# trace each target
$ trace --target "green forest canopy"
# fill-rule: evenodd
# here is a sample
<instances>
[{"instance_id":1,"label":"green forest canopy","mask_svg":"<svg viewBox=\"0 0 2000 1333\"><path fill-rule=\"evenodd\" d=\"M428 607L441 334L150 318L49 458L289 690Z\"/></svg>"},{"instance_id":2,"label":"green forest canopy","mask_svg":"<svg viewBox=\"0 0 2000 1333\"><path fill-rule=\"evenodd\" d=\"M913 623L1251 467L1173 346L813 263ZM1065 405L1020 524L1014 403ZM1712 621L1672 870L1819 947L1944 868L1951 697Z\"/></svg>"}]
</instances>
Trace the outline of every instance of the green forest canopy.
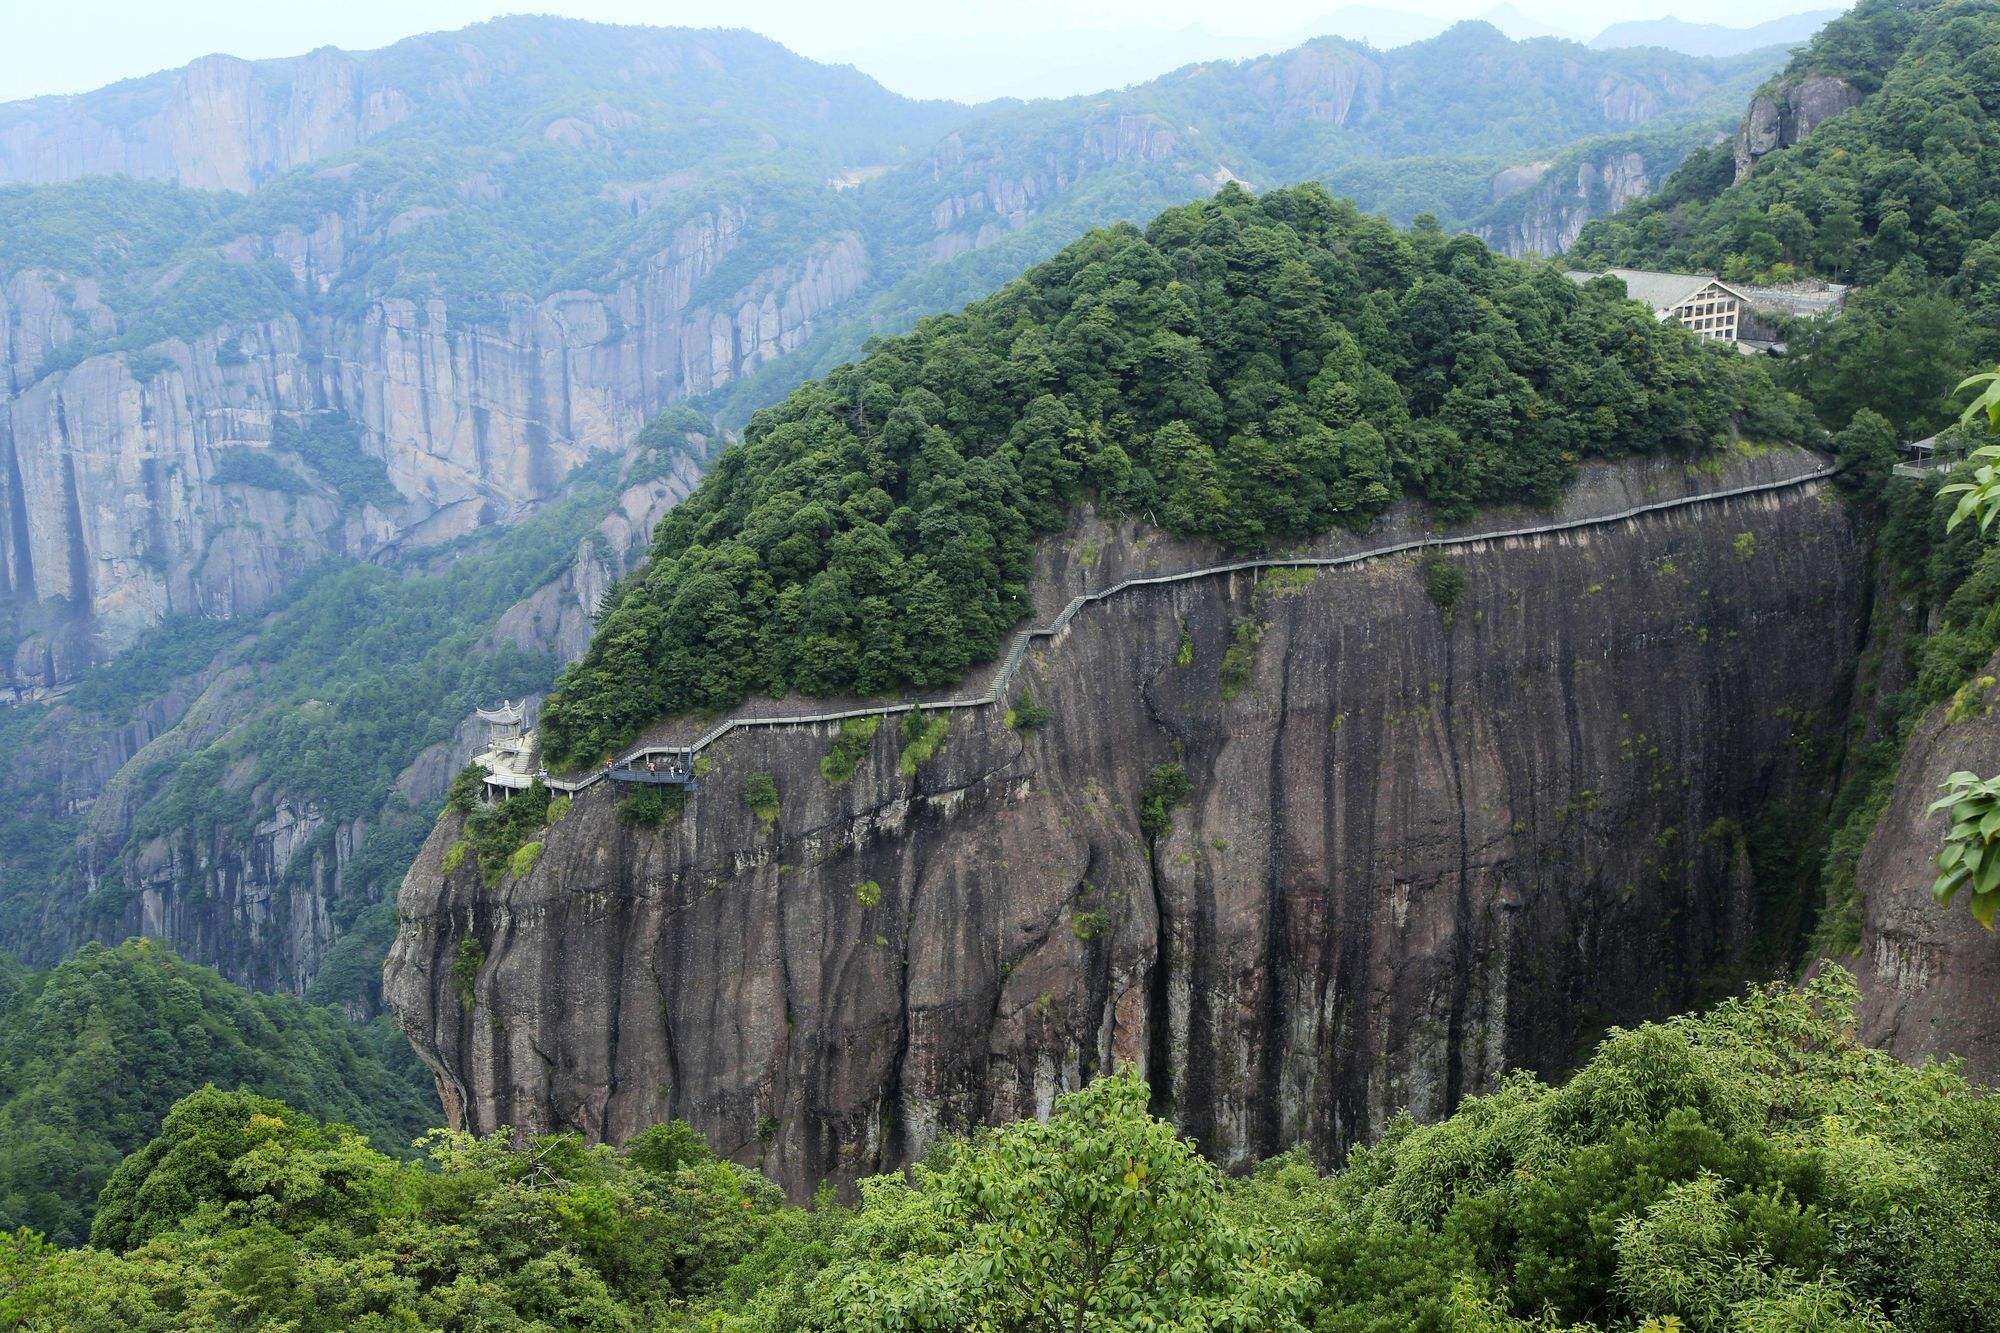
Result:
<instances>
[{"instance_id":1,"label":"green forest canopy","mask_svg":"<svg viewBox=\"0 0 2000 1333\"><path fill-rule=\"evenodd\" d=\"M2000 360L2000 5L1991 0L1865 0L1797 54L1782 83L1824 74L1844 78L1865 95L1861 106L1818 127L1800 143L1765 155L1739 183L1728 144L1694 156L1654 195L1584 228L1569 257L1578 266L1617 265L1718 272L1733 280L1768 281L1811 275L1864 285L1842 316L1796 338L1784 373L1836 429L1862 408L1877 412L1909 437L1937 430L1955 415L1945 395L1969 370Z\"/></svg>"},{"instance_id":2,"label":"green forest canopy","mask_svg":"<svg viewBox=\"0 0 2000 1333\"><path fill-rule=\"evenodd\" d=\"M27 1225L64 1244L80 1244L89 1230L94 1198L120 1160L155 1136L173 1102L207 1083L275 1095L313 1115L354 1125L381 1150L401 1153L416 1134L439 1121L434 1089L403 1036L385 1018L367 1026L353 1025L335 1011L241 989L209 969L184 963L156 943L135 939L114 948L89 943L53 970L33 972L0 953L0 1232ZM0 1282L0 1326L9 1323Z\"/></svg>"},{"instance_id":3,"label":"green forest canopy","mask_svg":"<svg viewBox=\"0 0 2000 1333\"><path fill-rule=\"evenodd\" d=\"M943 684L995 651L1023 610L1031 543L1082 497L1242 551L1364 520L1404 493L1424 497L1453 517L1494 500L1553 501L1586 457L1718 447L1736 428L1764 438L1806 439L1812 430L1797 402L1774 389L1758 364L1657 322L1610 281L1579 288L1551 266L1516 263L1428 224L1403 233L1310 185L1252 197L1238 188L1162 214L1147 228L1100 229L962 313L930 319L753 417L742 441L719 456L700 488L660 524L648 565L613 590L587 656L564 673L544 713L546 752L563 765L591 761L658 716L734 704L753 691L866 692Z\"/></svg>"},{"instance_id":4,"label":"green forest canopy","mask_svg":"<svg viewBox=\"0 0 2000 1333\"><path fill-rule=\"evenodd\" d=\"M1563 1088L1518 1073L1434 1126L1405 1121L1325 1177L1298 1151L1230 1180L1147 1109L1147 1088L1127 1072L1058 1098L1053 1116L937 1143L913 1172L864 1181L858 1206L791 1207L756 1173L717 1159L684 1123L656 1126L615 1151L556 1134L523 1146L437 1131L424 1164L398 1161L274 1099L206 1089L180 1102L159 1137L124 1162L103 1192L89 1250L55 1249L28 1232L0 1237L0 1321L33 1330L168 1329L272 1322L302 1330L392 1327L749 1330L1231 1330L1243 1333L1575 1329L1769 1333L1971 1329L2000 1327L2000 1100L1941 1066L1909 1067L1853 1039L1853 979L1835 968L1801 993L1774 986L1692 1016L1613 1033Z\"/></svg>"}]
</instances>

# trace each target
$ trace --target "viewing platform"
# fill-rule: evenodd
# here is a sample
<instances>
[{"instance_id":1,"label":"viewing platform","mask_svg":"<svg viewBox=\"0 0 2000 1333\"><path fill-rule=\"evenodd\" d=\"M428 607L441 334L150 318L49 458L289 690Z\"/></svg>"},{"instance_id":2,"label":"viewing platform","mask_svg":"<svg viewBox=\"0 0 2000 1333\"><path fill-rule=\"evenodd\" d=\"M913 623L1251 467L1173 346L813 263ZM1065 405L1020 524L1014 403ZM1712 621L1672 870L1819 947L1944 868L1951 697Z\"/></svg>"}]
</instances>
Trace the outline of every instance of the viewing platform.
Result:
<instances>
[{"instance_id":1,"label":"viewing platform","mask_svg":"<svg viewBox=\"0 0 2000 1333\"><path fill-rule=\"evenodd\" d=\"M1960 447L1947 442L1941 444L1941 436L1934 435L1928 438L1899 444L1899 451L1906 457L1892 467L1892 475L1912 479L1923 479L1947 474L1963 460Z\"/></svg>"}]
</instances>

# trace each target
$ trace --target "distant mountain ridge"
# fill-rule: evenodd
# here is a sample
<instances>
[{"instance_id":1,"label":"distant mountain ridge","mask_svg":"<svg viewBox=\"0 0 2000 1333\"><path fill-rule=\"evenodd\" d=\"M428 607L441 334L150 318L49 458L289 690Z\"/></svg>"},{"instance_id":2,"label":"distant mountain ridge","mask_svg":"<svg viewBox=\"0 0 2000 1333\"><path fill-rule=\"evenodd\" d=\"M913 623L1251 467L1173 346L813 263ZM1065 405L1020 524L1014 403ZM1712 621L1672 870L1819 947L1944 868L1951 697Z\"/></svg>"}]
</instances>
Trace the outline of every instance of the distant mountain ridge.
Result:
<instances>
[{"instance_id":1,"label":"distant mountain ridge","mask_svg":"<svg viewBox=\"0 0 2000 1333\"><path fill-rule=\"evenodd\" d=\"M1710 23L1694 23L1672 17L1621 22L1607 27L1588 43L1596 50L1655 47L1692 55L1718 57L1733 56L1771 46L1794 46L1810 40L1822 27L1842 13L1837 9L1822 9L1786 16L1743 28Z\"/></svg>"}]
</instances>

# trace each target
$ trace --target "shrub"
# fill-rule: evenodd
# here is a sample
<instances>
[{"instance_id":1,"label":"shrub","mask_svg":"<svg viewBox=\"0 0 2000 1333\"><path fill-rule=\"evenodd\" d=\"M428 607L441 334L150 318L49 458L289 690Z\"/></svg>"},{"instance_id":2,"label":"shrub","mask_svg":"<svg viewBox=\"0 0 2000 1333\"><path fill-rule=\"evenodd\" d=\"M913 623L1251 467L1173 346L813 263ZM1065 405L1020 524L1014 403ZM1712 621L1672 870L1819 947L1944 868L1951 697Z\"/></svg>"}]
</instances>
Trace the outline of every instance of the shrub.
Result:
<instances>
[{"instance_id":1,"label":"shrub","mask_svg":"<svg viewBox=\"0 0 2000 1333\"><path fill-rule=\"evenodd\" d=\"M840 786L851 778L860 761L867 753L882 720L879 716L843 719L833 746L820 762L821 775L830 785Z\"/></svg>"},{"instance_id":2,"label":"shrub","mask_svg":"<svg viewBox=\"0 0 2000 1333\"><path fill-rule=\"evenodd\" d=\"M1230 647L1225 651L1220 667L1220 692L1224 702L1231 701L1248 685L1254 670L1257 650L1266 629L1265 624L1257 619L1246 617L1235 622Z\"/></svg>"},{"instance_id":3,"label":"shrub","mask_svg":"<svg viewBox=\"0 0 2000 1333\"><path fill-rule=\"evenodd\" d=\"M1165 763L1152 769L1142 790L1140 824L1148 838L1156 840L1171 830L1171 811L1185 801L1191 793L1191 786L1184 767L1178 763Z\"/></svg>"},{"instance_id":4,"label":"shrub","mask_svg":"<svg viewBox=\"0 0 2000 1333\"><path fill-rule=\"evenodd\" d=\"M760 822L767 827L776 821L780 813L779 793L772 775L765 773L752 773L745 778L742 791L744 802L753 811Z\"/></svg>"},{"instance_id":5,"label":"shrub","mask_svg":"<svg viewBox=\"0 0 2000 1333\"><path fill-rule=\"evenodd\" d=\"M525 843L509 857L508 868L511 874L517 878L523 877L530 873L538 862L544 846L538 841Z\"/></svg>"},{"instance_id":6,"label":"shrub","mask_svg":"<svg viewBox=\"0 0 2000 1333\"><path fill-rule=\"evenodd\" d=\"M1466 578L1462 569L1440 554L1433 552L1425 557L1421 565L1421 573L1426 594L1448 619L1465 590Z\"/></svg>"},{"instance_id":7,"label":"shrub","mask_svg":"<svg viewBox=\"0 0 2000 1333\"><path fill-rule=\"evenodd\" d=\"M1071 916L1072 931L1078 940L1088 943L1100 937L1109 928L1109 915L1101 910L1089 909L1073 912Z\"/></svg>"},{"instance_id":8,"label":"shrub","mask_svg":"<svg viewBox=\"0 0 2000 1333\"><path fill-rule=\"evenodd\" d=\"M913 778L919 766L931 759L942 744L949 729L948 714L938 712L927 717L921 710L913 710L905 715L900 728L903 745L898 764L899 772L906 778Z\"/></svg>"},{"instance_id":9,"label":"shrub","mask_svg":"<svg viewBox=\"0 0 2000 1333\"><path fill-rule=\"evenodd\" d=\"M857 904L865 909L871 909L879 904L883 892L878 881L870 879L859 883L854 890Z\"/></svg>"},{"instance_id":10,"label":"shrub","mask_svg":"<svg viewBox=\"0 0 2000 1333\"><path fill-rule=\"evenodd\" d=\"M447 876L456 872L463 863L471 848L470 840L461 838L450 845L443 854L441 861L442 872Z\"/></svg>"},{"instance_id":11,"label":"shrub","mask_svg":"<svg viewBox=\"0 0 2000 1333\"><path fill-rule=\"evenodd\" d=\"M210 480L215 486L235 485L284 494L307 494L313 489L308 482L265 451L236 446L223 451Z\"/></svg>"},{"instance_id":12,"label":"shrub","mask_svg":"<svg viewBox=\"0 0 2000 1333\"><path fill-rule=\"evenodd\" d=\"M681 813L686 803L686 789L681 787L645 785L636 788L621 799L617 807L620 816L629 822L650 826L658 826Z\"/></svg>"},{"instance_id":13,"label":"shrub","mask_svg":"<svg viewBox=\"0 0 2000 1333\"><path fill-rule=\"evenodd\" d=\"M465 819L465 833L477 855L483 880L490 885L496 883L508 872L512 856L529 841L532 833L546 826L551 793L543 782L537 777L526 791L518 792L495 804L481 806Z\"/></svg>"},{"instance_id":14,"label":"shrub","mask_svg":"<svg viewBox=\"0 0 2000 1333\"><path fill-rule=\"evenodd\" d=\"M1295 596L1309 588L1319 576L1320 569L1310 566L1297 567L1282 567L1266 569L1257 578L1257 589L1260 594L1277 598Z\"/></svg>"},{"instance_id":15,"label":"shrub","mask_svg":"<svg viewBox=\"0 0 2000 1333\"><path fill-rule=\"evenodd\" d=\"M1037 702L1031 691L1024 690L1017 702L1006 714L1006 724L1011 728L1022 731L1033 731L1047 724L1051 715L1049 710Z\"/></svg>"},{"instance_id":16,"label":"shrub","mask_svg":"<svg viewBox=\"0 0 2000 1333\"><path fill-rule=\"evenodd\" d=\"M485 770L475 764L468 764L454 776L449 787L446 800L446 807L468 815L479 805L486 775Z\"/></svg>"},{"instance_id":17,"label":"shrub","mask_svg":"<svg viewBox=\"0 0 2000 1333\"><path fill-rule=\"evenodd\" d=\"M485 961L485 952L483 946L475 936L468 936L462 939L454 958L451 969L451 976L462 1007L468 1012L475 1006L475 988L477 977Z\"/></svg>"}]
</instances>

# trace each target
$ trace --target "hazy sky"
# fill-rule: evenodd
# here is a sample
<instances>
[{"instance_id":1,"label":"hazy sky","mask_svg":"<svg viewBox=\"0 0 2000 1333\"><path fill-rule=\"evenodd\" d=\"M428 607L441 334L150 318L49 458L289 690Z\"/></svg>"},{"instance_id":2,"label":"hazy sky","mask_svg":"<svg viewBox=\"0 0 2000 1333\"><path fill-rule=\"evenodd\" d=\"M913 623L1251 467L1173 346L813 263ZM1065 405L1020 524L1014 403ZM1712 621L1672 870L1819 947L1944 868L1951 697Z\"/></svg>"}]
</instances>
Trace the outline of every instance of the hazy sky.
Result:
<instances>
[{"instance_id":1,"label":"hazy sky","mask_svg":"<svg viewBox=\"0 0 2000 1333\"><path fill-rule=\"evenodd\" d=\"M813 58L855 64L900 92L971 100L1006 93L1029 96L1114 86L1202 57L1238 56L1293 43L1312 33L1354 26L1328 16L1370 7L1445 20L1477 16L1499 0L1375 0L1372 5L1333 0L1011 0L1005 3L891 0L519 0L512 4L478 0L0 0L0 101L50 93L74 92L170 67L216 51L251 58L297 54L325 44L366 50L421 32L453 28L504 13L530 11L625 23L749 27ZM1676 16L1740 26L1800 10L1841 6L1839 0L1515 0L1513 6L1532 19L1586 38L1619 19Z\"/></svg>"}]
</instances>

